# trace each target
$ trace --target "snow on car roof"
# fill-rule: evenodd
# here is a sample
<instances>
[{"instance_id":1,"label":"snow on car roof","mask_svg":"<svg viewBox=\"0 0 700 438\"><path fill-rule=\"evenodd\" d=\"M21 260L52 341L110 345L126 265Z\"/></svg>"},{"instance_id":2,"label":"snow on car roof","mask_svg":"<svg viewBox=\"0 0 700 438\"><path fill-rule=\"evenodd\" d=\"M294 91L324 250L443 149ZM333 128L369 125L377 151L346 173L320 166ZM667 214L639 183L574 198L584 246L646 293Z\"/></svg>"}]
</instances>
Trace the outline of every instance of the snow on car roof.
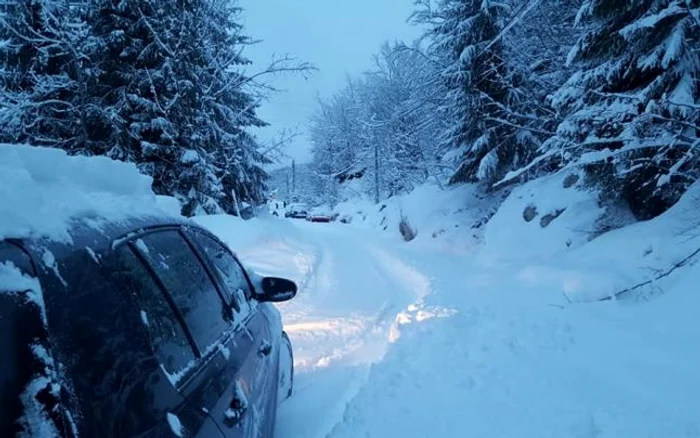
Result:
<instances>
[{"instance_id":1,"label":"snow on car roof","mask_svg":"<svg viewBox=\"0 0 700 438\"><path fill-rule=\"evenodd\" d=\"M149 215L178 215L177 207L163 197L156 196L151 189L151 178L139 173L135 165L116 161L105 157L70 156L64 151L56 149L23 145L0 144L0 214L3 219L0 223L0 239L11 238L46 238L59 241L71 241L68 232L71 221L80 218L90 218L98 221L118 221L133 217Z\"/></svg>"}]
</instances>

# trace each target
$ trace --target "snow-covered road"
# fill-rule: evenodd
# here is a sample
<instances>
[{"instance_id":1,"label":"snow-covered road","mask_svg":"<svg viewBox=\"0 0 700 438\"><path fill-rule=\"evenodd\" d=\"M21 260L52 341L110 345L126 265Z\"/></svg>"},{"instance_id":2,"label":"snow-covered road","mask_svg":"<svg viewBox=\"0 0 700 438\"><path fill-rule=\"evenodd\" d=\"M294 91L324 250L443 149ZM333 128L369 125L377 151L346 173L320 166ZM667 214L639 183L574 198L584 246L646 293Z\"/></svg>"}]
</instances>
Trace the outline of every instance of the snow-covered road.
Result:
<instances>
[{"instance_id":1,"label":"snow-covered road","mask_svg":"<svg viewBox=\"0 0 700 438\"><path fill-rule=\"evenodd\" d=\"M411 437L675 437L700 437L700 380L697 376L700 354L688 346L697 344L698 334L693 294L679 294L659 299L654 305L623 305L612 302L568 306L560 290L551 285L551 272L558 272L556 262L522 262L517 266L485 256L460 256L405 244L378 232L340 224L312 224L301 221L263 220L254 225L258 238L236 236L236 227L211 226L238 251L243 261L261 273L292 278L301 286L297 298L280 306L285 327L294 345L296 373L295 394L279 408L276 438ZM690 275L684 281L694 285L698 276Z\"/></svg>"},{"instance_id":2,"label":"snow-covered road","mask_svg":"<svg viewBox=\"0 0 700 438\"><path fill-rule=\"evenodd\" d=\"M285 328L294 345L296 376L294 399L282 405L277 430L277 437L323 437L341 420L346 406L366 381L371 364L381 360L388 345L395 336L397 315L430 293L430 281L391 250L391 242L373 233L368 234L336 224L313 224L300 221L294 223L297 229L293 240L270 240L267 245L261 245L241 252L241 257L257 271L294 278L300 285L300 292L294 300L281 306Z\"/></svg>"}]
</instances>

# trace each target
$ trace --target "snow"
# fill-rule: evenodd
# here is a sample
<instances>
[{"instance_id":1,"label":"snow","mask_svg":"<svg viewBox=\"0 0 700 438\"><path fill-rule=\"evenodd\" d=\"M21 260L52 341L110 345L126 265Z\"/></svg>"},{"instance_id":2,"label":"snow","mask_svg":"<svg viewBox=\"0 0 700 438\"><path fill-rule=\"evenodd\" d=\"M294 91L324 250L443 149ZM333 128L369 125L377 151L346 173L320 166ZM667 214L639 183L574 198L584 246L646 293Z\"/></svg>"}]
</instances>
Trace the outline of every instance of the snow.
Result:
<instances>
[{"instance_id":1,"label":"snow","mask_svg":"<svg viewBox=\"0 0 700 438\"><path fill-rule=\"evenodd\" d=\"M602 219L617 212L598 207L597 196L567 172L516 187L503 202L479 200L474 187L466 186L441 191L430 185L376 207L364 199L340 204L335 211L352 217L352 223L319 224L266 217L248 223L224 216L207 219L212 230L233 245L244 263L257 271L293 278L301 286L295 300L277 305L294 348L295 393L279 407L276 435L281 438L418 436L579 437L697 437L700 433L700 382L696 370L700 368L697 284L700 279L700 265L690 263L655 281L700 247L698 202L700 185L693 186L676 206L655 220L636 223L600 235L594 231ZM420 237L406 244L394 228L403 214L415 225ZM539 213L529 222L524 220L524 209L533 204ZM615 293L651 279L649 285L619 296ZM432 229L462 223L461 227L433 236ZM564 210L543 228L542 216ZM475 230L473 221L491 217L489 222Z\"/></svg>"},{"instance_id":2,"label":"snow","mask_svg":"<svg viewBox=\"0 0 700 438\"><path fill-rule=\"evenodd\" d=\"M528 248L527 257L548 255L586 243L593 230L592 225L605 211L598 206L597 194L582 187L583 176L575 172L564 172L545 179L538 180L520 187L516 187L488 224L484 238L486 250L495 257L508 257L514 253L513 248ZM568 188L564 187L566 178L578 180L574 185ZM528 221L524 217L529 207L535 216ZM547 223L553 216L557 217Z\"/></svg>"},{"instance_id":3,"label":"snow","mask_svg":"<svg viewBox=\"0 0 700 438\"><path fill-rule=\"evenodd\" d=\"M142 322L146 327L150 326L150 324L147 312L146 312L142 310L141 309L140 314Z\"/></svg>"},{"instance_id":4,"label":"snow","mask_svg":"<svg viewBox=\"0 0 700 438\"><path fill-rule=\"evenodd\" d=\"M30 302L34 303L39 309L45 326L47 324L46 311L41 287L37 279L25 275L10 262L0 263L0 293L15 293L22 292L24 297Z\"/></svg>"},{"instance_id":5,"label":"snow","mask_svg":"<svg viewBox=\"0 0 700 438\"><path fill-rule=\"evenodd\" d=\"M188 149L183 153L181 158L180 161L185 164L193 164L199 161L200 158L198 153L194 150Z\"/></svg>"},{"instance_id":6,"label":"snow","mask_svg":"<svg viewBox=\"0 0 700 438\"><path fill-rule=\"evenodd\" d=\"M173 214L172 201L154 195L151 189L151 179L139 173L135 165L119 162L103 157L68 156L63 150L27 146L2 144L0 150L0 206L3 219L0 223L0 238L14 238L37 237L69 242L70 238L67 230L71 221L86 217L97 218L93 222L99 224L101 220L119 221L136 216L159 214Z\"/></svg>"},{"instance_id":7,"label":"snow","mask_svg":"<svg viewBox=\"0 0 700 438\"><path fill-rule=\"evenodd\" d=\"M441 249L462 253L470 251L483 235L483 223L501 202L500 192L496 192L493 197L487 198L480 194L475 185L466 185L442 189L435 184L427 183L417 188L409 194L395 197L376 205L368 199L355 199L341 203L333 211L338 214L338 220L346 220L353 226L386 231L397 239L402 239L399 229L399 225L404 218L417 234L415 243L438 245Z\"/></svg>"},{"instance_id":8,"label":"snow","mask_svg":"<svg viewBox=\"0 0 700 438\"><path fill-rule=\"evenodd\" d=\"M23 415L19 418L18 422L24 430L19 436L24 437L57 438L61 436L56 429L55 424L50 418L45 409L46 405L41 401L43 398L42 393L46 391L50 392L52 396L58 399L61 392L61 386L58 382L57 369L56 363L45 348L37 343L30 347L36 360L43 365L42 371L34 376L20 396L24 409ZM67 416L73 418L69 411L63 411ZM75 426L71 423L70 427L75 431Z\"/></svg>"},{"instance_id":9,"label":"snow","mask_svg":"<svg viewBox=\"0 0 700 438\"><path fill-rule=\"evenodd\" d=\"M178 416L172 413L168 412L167 415L167 420L172 432L178 437L184 437L184 428Z\"/></svg>"},{"instance_id":10,"label":"snow","mask_svg":"<svg viewBox=\"0 0 700 438\"><path fill-rule=\"evenodd\" d=\"M92 248L88 247L85 248L85 249L96 264L99 264L100 262L97 254Z\"/></svg>"},{"instance_id":11,"label":"snow","mask_svg":"<svg viewBox=\"0 0 700 438\"><path fill-rule=\"evenodd\" d=\"M656 26L662 21L674 15L683 14L687 13L682 4L674 1L667 7L656 13L648 13L646 16L631 23L622 28L619 32L626 40L629 40L635 36L642 30L652 28Z\"/></svg>"},{"instance_id":12,"label":"snow","mask_svg":"<svg viewBox=\"0 0 700 438\"><path fill-rule=\"evenodd\" d=\"M218 344L217 347L218 350L226 360L229 360L231 353L230 349L222 344Z\"/></svg>"},{"instance_id":13,"label":"snow","mask_svg":"<svg viewBox=\"0 0 700 438\"><path fill-rule=\"evenodd\" d=\"M695 310L699 307L695 291L700 269L691 263L674 270L700 243L693 230L700 222L696 207L700 186L694 186L673 209L653 220L633 224L598 236L600 219L609 214L571 169L556 175L484 197L474 185L442 188L429 184L376 205L366 198L339 203L334 212L351 223L318 224L263 215L247 221L224 215L200 217L194 220L220 237L256 274L289 277L300 286L296 299L276 305L294 347L295 394L280 406L276 435L281 438L379 436L512 436L687 437L699 435L700 357L695 346L700 333ZM151 212L168 203L151 194L148 179L138 176L131 166L100 159L87 166L84 158L71 158L53 151L10 146L0 149L0 192L6 205L17 205L0 226L2 237L42 236L66 241L69 221L86 214L118 220L132 214ZM11 290L29 290L28 297L42 306L39 285L9 264L1 264L0 281ZM35 419L42 413L32 409L32 396L44 382L36 379L26 390L27 415ZM418 236L408 244L403 241L398 226L404 219ZM54 255L44 251L41 262L60 276ZM175 414L167 418L178 437L185 433ZM176 386L195 362L167 378ZM220 344L213 344L204 354L227 354ZM20 183L36 188L18 195ZM627 293L618 292L643 284Z\"/></svg>"},{"instance_id":14,"label":"snow","mask_svg":"<svg viewBox=\"0 0 700 438\"><path fill-rule=\"evenodd\" d=\"M58 438L59 435L54 424L45 412L41 403L37 398L38 394L51 384L51 380L44 376L40 376L31 381L20 396L23 405L25 410L23 415L18 422L24 429L22 436L44 438Z\"/></svg>"},{"instance_id":15,"label":"snow","mask_svg":"<svg viewBox=\"0 0 700 438\"><path fill-rule=\"evenodd\" d=\"M53 271L56 276L61 282L65 287L67 284L61 275L56 261L55 257L52 252L45 248L42 254L42 261L45 267Z\"/></svg>"},{"instance_id":16,"label":"snow","mask_svg":"<svg viewBox=\"0 0 700 438\"><path fill-rule=\"evenodd\" d=\"M238 405L235 409L233 406L227 409L224 413L225 419L230 421L237 422L246 411L248 409L249 403L245 393L242 388L240 382L236 381L234 388L234 400L238 402Z\"/></svg>"},{"instance_id":17,"label":"snow","mask_svg":"<svg viewBox=\"0 0 700 438\"><path fill-rule=\"evenodd\" d=\"M148 247L145 242L141 239L137 239L135 242L136 247L145 254L149 254L150 252Z\"/></svg>"}]
</instances>

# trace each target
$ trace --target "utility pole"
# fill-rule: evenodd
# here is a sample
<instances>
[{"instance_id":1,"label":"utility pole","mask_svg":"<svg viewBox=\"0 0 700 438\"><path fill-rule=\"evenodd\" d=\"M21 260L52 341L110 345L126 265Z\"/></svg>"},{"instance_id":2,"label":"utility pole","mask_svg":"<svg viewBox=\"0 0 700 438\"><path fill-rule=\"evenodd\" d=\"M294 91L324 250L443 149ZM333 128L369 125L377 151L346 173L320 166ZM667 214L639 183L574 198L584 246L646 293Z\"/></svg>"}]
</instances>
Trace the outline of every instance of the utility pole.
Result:
<instances>
[{"instance_id":1,"label":"utility pole","mask_svg":"<svg viewBox=\"0 0 700 438\"><path fill-rule=\"evenodd\" d=\"M290 178L289 173L287 173L285 174L286 184L286 198L287 202L291 202L290 180Z\"/></svg>"},{"instance_id":2,"label":"utility pole","mask_svg":"<svg viewBox=\"0 0 700 438\"><path fill-rule=\"evenodd\" d=\"M375 200L375 204L378 204L380 200L379 197L379 163L378 142L374 141L374 182L375 188L374 186L375 191L374 196Z\"/></svg>"},{"instance_id":3,"label":"utility pole","mask_svg":"<svg viewBox=\"0 0 700 438\"><path fill-rule=\"evenodd\" d=\"M296 175L295 160L293 160L292 163L292 195L295 196L296 194Z\"/></svg>"}]
</instances>

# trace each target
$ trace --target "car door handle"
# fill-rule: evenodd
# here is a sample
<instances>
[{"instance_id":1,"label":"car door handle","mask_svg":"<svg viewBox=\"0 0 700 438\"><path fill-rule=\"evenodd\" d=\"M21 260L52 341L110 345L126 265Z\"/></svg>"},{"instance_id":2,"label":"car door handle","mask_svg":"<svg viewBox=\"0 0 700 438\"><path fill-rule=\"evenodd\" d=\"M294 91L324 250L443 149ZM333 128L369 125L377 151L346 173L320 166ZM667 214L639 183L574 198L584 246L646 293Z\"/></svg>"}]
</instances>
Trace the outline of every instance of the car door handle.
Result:
<instances>
[{"instance_id":1,"label":"car door handle","mask_svg":"<svg viewBox=\"0 0 700 438\"><path fill-rule=\"evenodd\" d=\"M272 345L267 341L266 340L262 342L258 351L261 357L262 356L267 356L271 353L272 349Z\"/></svg>"},{"instance_id":2,"label":"car door handle","mask_svg":"<svg viewBox=\"0 0 700 438\"><path fill-rule=\"evenodd\" d=\"M228 408L224 413L224 424L229 427L235 427L241 423L248 409L248 401L243 391L239 382L236 382L232 399Z\"/></svg>"}]
</instances>

